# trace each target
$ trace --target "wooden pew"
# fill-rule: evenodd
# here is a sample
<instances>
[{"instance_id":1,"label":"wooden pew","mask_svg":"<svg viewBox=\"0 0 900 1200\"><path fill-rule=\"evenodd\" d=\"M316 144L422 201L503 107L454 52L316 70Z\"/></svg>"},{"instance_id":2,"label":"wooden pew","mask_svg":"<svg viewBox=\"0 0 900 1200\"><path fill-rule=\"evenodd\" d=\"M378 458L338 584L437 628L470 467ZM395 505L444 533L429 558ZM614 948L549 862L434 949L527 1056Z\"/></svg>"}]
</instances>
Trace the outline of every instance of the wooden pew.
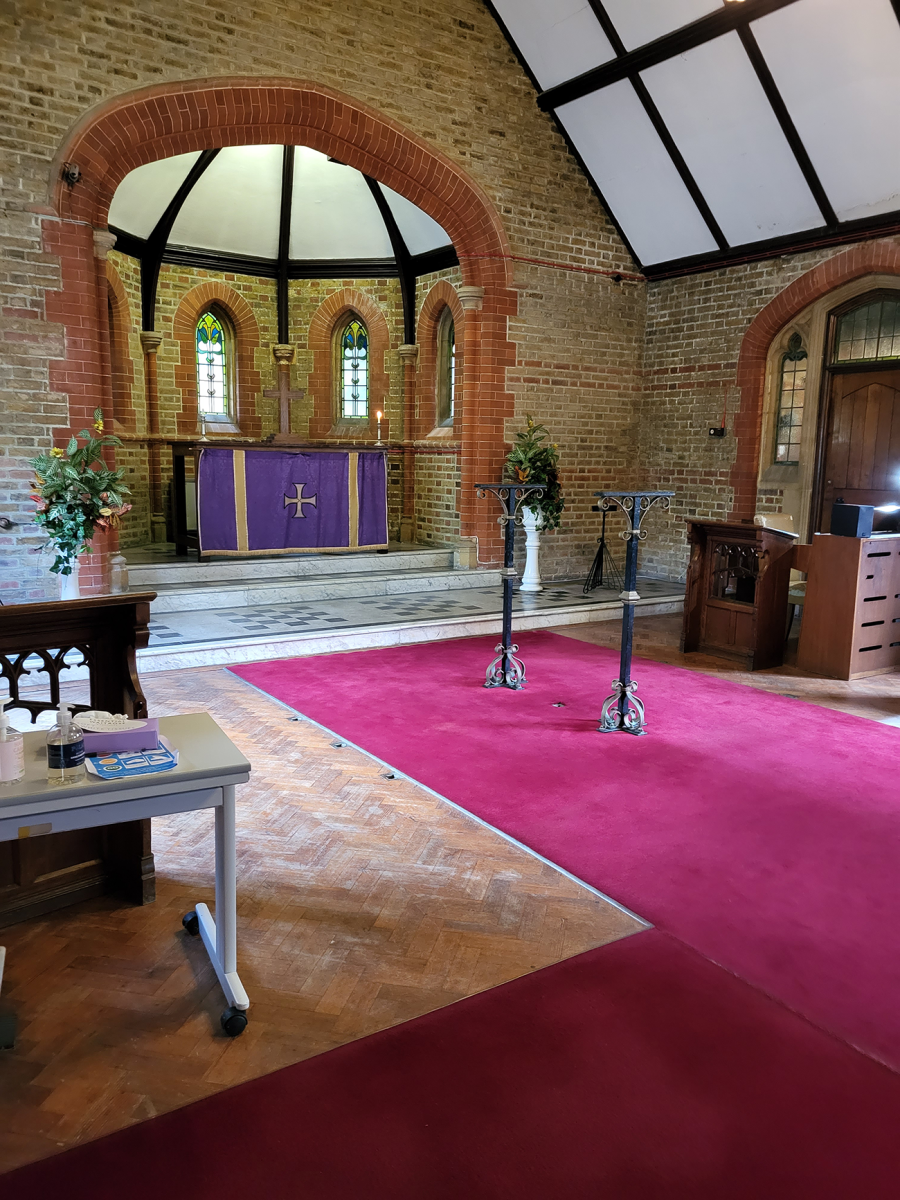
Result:
<instances>
[{"instance_id":1,"label":"wooden pew","mask_svg":"<svg viewBox=\"0 0 900 1200\"><path fill-rule=\"evenodd\" d=\"M68 667L63 659L74 650L90 674L85 686L90 702L73 705L75 712L96 708L137 718L148 715L136 668L136 650L148 645L150 604L156 593L146 592L0 607L0 672L13 699L8 709L23 708L34 721L39 713L57 707ZM149 820L0 843L0 927L110 891L133 903L146 904L155 900L155 872L150 840L150 824ZM47 681L46 697L21 693ZM36 668L25 665L30 656L38 656L43 666Z\"/></svg>"}]
</instances>

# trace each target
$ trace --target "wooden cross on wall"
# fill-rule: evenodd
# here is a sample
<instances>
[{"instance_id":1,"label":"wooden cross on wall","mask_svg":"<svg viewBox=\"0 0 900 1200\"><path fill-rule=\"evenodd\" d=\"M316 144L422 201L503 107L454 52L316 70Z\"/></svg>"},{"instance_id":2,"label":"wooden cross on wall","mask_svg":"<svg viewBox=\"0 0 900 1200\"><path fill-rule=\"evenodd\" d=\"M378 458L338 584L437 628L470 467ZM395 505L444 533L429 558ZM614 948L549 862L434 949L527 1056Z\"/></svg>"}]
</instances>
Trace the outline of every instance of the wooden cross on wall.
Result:
<instances>
[{"instance_id":1,"label":"wooden cross on wall","mask_svg":"<svg viewBox=\"0 0 900 1200\"><path fill-rule=\"evenodd\" d=\"M301 399L305 396L305 389L292 390L290 386L290 363L278 362L278 389L266 389L263 394L266 398L279 398L279 427L280 433L289 435L291 431L290 426L290 400Z\"/></svg>"}]
</instances>

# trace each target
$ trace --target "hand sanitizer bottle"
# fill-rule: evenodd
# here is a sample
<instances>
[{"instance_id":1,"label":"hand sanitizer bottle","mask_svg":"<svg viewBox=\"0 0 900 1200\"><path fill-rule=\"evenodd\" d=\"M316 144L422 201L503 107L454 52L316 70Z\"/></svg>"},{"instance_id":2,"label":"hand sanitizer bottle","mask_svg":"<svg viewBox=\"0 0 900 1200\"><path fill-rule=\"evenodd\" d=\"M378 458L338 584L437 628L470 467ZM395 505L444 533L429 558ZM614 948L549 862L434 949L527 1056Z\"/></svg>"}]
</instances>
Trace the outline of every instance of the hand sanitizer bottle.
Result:
<instances>
[{"instance_id":1,"label":"hand sanitizer bottle","mask_svg":"<svg viewBox=\"0 0 900 1200\"><path fill-rule=\"evenodd\" d=\"M5 706L12 701L10 696L0 701L0 785L16 782L22 779L24 774L24 740L20 732L10 727L8 715L5 710Z\"/></svg>"},{"instance_id":2,"label":"hand sanitizer bottle","mask_svg":"<svg viewBox=\"0 0 900 1200\"><path fill-rule=\"evenodd\" d=\"M57 722L47 735L48 767L48 778L51 783L64 784L78 782L85 774L84 760L85 756L83 729L72 721L70 704L60 703Z\"/></svg>"}]
</instances>

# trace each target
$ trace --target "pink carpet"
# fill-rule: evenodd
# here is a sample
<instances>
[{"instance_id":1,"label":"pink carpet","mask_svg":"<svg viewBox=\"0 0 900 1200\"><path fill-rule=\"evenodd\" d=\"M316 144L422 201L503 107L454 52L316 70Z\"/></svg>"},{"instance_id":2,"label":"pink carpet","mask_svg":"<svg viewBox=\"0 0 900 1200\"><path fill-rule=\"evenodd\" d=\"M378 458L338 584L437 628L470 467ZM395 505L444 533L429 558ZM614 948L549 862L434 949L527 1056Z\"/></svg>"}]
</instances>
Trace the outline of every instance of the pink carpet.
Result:
<instances>
[{"instance_id":1,"label":"pink carpet","mask_svg":"<svg viewBox=\"0 0 900 1200\"><path fill-rule=\"evenodd\" d=\"M825 1034L657 930L602 948L7 1176L0 1183L4 1200L247 1200L607 1200L895 1200L900 1172L900 1079Z\"/></svg>"},{"instance_id":2,"label":"pink carpet","mask_svg":"<svg viewBox=\"0 0 900 1200\"><path fill-rule=\"evenodd\" d=\"M247 665L234 670L245 679L497 826L850 1043L900 1067L900 730L640 659L633 670L647 707L649 734L645 738L594 733L599 708L617 671L617 654L549 633L523 633L519 639L530 683L521 693L480 687L495 639L475 639Z\"/></svg>"}]
</instances>

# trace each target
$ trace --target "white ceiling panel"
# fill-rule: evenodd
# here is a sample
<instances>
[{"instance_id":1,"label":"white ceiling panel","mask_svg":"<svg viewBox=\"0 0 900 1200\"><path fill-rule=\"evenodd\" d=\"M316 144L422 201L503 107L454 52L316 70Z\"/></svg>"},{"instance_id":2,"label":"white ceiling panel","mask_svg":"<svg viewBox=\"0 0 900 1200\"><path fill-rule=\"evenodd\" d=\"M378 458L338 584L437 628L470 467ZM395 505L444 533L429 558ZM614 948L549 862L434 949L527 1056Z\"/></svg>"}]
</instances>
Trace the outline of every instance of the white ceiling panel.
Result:
<instances>
[{"instance_id":1,"label":"white ceiling panel","mask_svg":"<svg viewBox=\"0 0 900 1200\"><path fill-rule=\"evenodd\" d=\"M752 27L783 98L838 217L845 221L900 209L900 26L889 0L800 0L755 22Z\"/></svg>"},{"instance_id":2,"label":"white ceiling panel","mask_svg":"<svg viewBox=\"0 0 900 1200\"><path fill-rule=\"evenodd\" d=\"M199 156L197 151L148 163L133 170L119 184L109 209L109 224L138 237L147 238L152 231Z\"/></svg>"},{"instance_id":3,"label":"white ceiling panel","mask_svg":"<svg viewBox=\"0 0 900 1200\"><path fill-rule=\"evenodd\" d=\"M717 250L716 244L630 83L624 80L561 107L556 112L642 263L649 264Z\"/></svg>"},{"instance_id":4,"label":"white ceiling panel","mask_svg":"<svg viewBox=\"0 0 900 1200\"><path fill-rule=\"evenodd\" d=\"M386 200L409 252L414 255L451 245L451 239L441 226L409 200L381 184Z\"/></svg>"},{"instance_id":5,"label":"white ceiling panel","mask_svg":"<svg viewBox=\"0 0 900 1200\"><path fill-rule=\"evenodd\" d=\"M824 219L808 187L737 33L730 33L647 70L641 76L688 167L730 245L740 245L824 225Z\"/></svg>"},{"instance_id":6,"label":"white ceiling panel","mask_svg":"<svg viewBox=\"0 0 900 1200\"><path fill-rule=\"evenodd\" d=\"M169 240L171 244L228 252L233 254L273 258L277 256L283 150L281 146L244 146L224 148L204 172L190 193L175 222Z\"/></svg>"},{"instance_id":7,"label":"white ceiling panel","mask_svg":"<svg viewBox=\"0 0 900 1200\"><path fill-rule=\"evenodd\" d=\"M605 8L627 50L632 50L680 28L722 7L722 0L605 0Z\"/></svg>"},{"instance_id":8,"label":"white ceiling panel","mask_svg":"<svg viewBox=\"0 0 900 1200\"><path fill-rule=\"evenodd\" d=\"M614 53L587 0L493 0L495 8L540 85L545 90L613 58Z\"/></svg>"},{"instance_id":9,"label":"white ceiling panel","mask_svg":"<svg viewBox=\"0 0 900 1200\"><path fill-rule=\"evenodd\" d=\"M306 147L298 147L295 154L292 218L289 255L294 259L392 258L393 253L389 237L376 203L362 175L354 169L328 160L325 155Z\"/></svg>"}]
</instances>

